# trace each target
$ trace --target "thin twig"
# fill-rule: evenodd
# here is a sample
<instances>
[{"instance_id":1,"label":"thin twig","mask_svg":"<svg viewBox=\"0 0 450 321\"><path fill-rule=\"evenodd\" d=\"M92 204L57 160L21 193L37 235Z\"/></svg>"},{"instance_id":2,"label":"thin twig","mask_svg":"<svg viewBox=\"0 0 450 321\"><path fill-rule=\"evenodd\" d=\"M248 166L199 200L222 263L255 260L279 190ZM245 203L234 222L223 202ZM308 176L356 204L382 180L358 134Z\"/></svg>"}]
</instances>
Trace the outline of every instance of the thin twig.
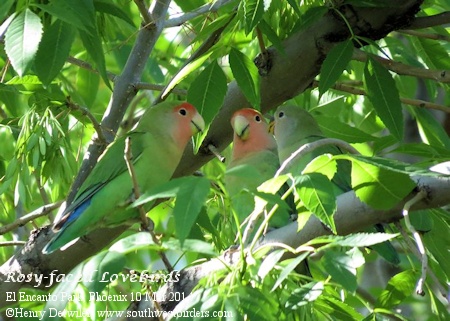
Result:
<instances>
[{"instance_id":1,"label":"thin twig","mask_svg":"<svg viewBox=\"0 0 450 321\"><path fill-rule=\"evenodd\" d=\"M142 17L145 24L146 25L153 23L153 20L143 0L134 0L135 3Z\"/></svg>"},{"instance_id":2,"label":"thin twig","mask_svg":"<svg viewBox=\"0 0 450 321\"><path fill-rule=\"evenodd\" d=\"M50 203L50 200L42 184L42 182L38 172L36 170L34 173L39 192L44 203L46 205Z\"/></svg>"},{"instance_id":3,"label":"thin twig","mask_svg":"<svg viewBox=\"0 0 450 321\"><path fill-rule=\"evenodd\" d=\"M125 144L124 157L131 179L133 184L133 188L134 198L137 199L140 197L140 189L137 181L137 177L132 160L131 137L126 137ZM154 243L161 247L161 242L157 237L154 232L154 222L149 218L148 218L144 209L143 204L137 207L140 215L141 221L141 226L142 230L148 231L150 234ZM157 250L158 254L169 272L173 271L173 268L166 256L161 250Z\"/></svg>"},{"instance_id":4,"label":"thin twig","mask_svg":"<svg viewBox=\"0 0 450 321\"><path fill-rule=\"evenodd\" d=\"M0 107L0 117L4 119L8 118L8 116L4 110L2 110L4 109Z\"/></svg>"},{"instance_id":5,"label":"thin twig","mask_svg":"<svg viewBox=\"0 0 450 321\"><path fill-rule=\"evenodd\" d=\"M413 198L405 203L402 213L404 218L406 227L412 234L416 242L417 248L420 254L422 266L421 271L421 276L417 283L416 289L416 293L422 296L426 295L423 288L426 278L428 266L428 259L424 245L420 235L411 223L409 217L409 211L412 206L416 203L427 197L427 194L424 190L420 190Z\"/></svg>"},{"instance_id":6,"label":"thin twig","mask_svg":"<svg viewBox=\"0 0 450 321\"><path fill-rule=\"evenodd\" d=\"M287 169L291 166L294 160L298 159L320 147L328 145L334 145L351 153L352 154L360 154L356 149L346 142L342 140L338 139L330 138L324 138L317 141L310 143L305 144L300 147L285 160L277 171L274 177L277 177L285 173Z\"/></svg>"},{"instance_id":7,"label":"thin twig","mask_svg":"<svg viewBox=\"0 0 450 321\"><path fill-rule=\"evenodd\" d=\"M446 35L443 35L435 33L429 33L421 32L413 30L398 30L399 33L405 34L422 38L430 39L434 40L450 42L450 37Z\"/></svg>"},{"instance_id":8,"label":"thin twig","mask_svg":"<svg viewBox=\"0 0 450 321\"><path fill-rule=\"evenodd\" d=\"M26 215L23 216L11 223L0 227L0 235L4 234L16 228L24 225L31 221L32 221L42 216L46 215L61 205L63 201L59 201L54 203L43 206Z\"/></svg>"},{"instance_id":9,"label":"thin twig","mask_svg":"<svg viewBox=\"0 0 450 321\"><path fill-rule=\"evenodd\" d=\"M13 246L22 246L26 244L26 242L24 241L7 241L3 242L0 242L0 247Z\"/></svg>"},{"instance_id":10,"label":"thin twig","mask_svg":"<svg viewBox=\"0 0 450 321\"><path fill-rule=\"evenodd\" d=\"M376 55L368 54L363 51L358 49L354 49L352 59L363 62L366 62L369 57L375 60L380 63L388 69L400 75L405 75L412 76L425 79L429 79L444 83L450 83L450 70L433 70L421 68L414 67L398 62L388 59L380 57Z\"/></svg>"},{"instance_id":11,"label":"thin twig","mask_svg":"<svg viewBox=\"0 0 450 321\"><path fill-rule=\"evenodd\" d=\"M222 163L225 162L225 157L222 155L220 153L216 147L212 144L210 144L209 143L208 148L214 156L219 159Z\"/></svg>"},{"instance_id":12,"label":"thin twig","mask_svg":"<svg viewBox=\"0 0 450 321\"><path fill-rule=\"evenodd\" d=\"M400 97L400 101L405 104L422 108L434 109L443 111L450 114L450 107L422 100L405 98ZM367 93L362 89L349 86L339 83L337 83L330 88L351 94L367 96ZM313 81L311 87L313 88L318 87L318 81Z\"/></svg>"},{"instance_id":13,"label":"thin twig","mask_svg":"<svg viewBox=\"0 0 450 321\"><path fill-rule=\"evenodd\" d=\"M405 241L406 245L413 255L415 255L420 261L421 259L421 255L418 250L414 243L411 240L405 229L403 227L399 221L394 222L394 224L402 236L404 241ZM445 297L447 297L447 291L440 283L440 282L437 277L431 269L428 269L427 272L428 274L431 278L434 284L439 290L440 293Z\"/></svg>"},{"instance_id":14,"label":"thin twig","mask_svg":"<svg viewBox=\"0 0 450 321\"><path fill-rule=\"evenodd\" d=\"M165 22L164 28L168 28L180 26L190 20L203 14L208 13L216 12L222 7L232 1L230 0L218 0L213 3L207 3L197 9L170 19Z\"/></svg>"},{"instance_id":15,"label":"thin twig","mask_svg":"<svg viewBox=\"0 0 450 321\"><path fill-rule=\"evenodd\" d=\"M8 69L10 65L10 61L11 60L7 59L5 64L0 73L1 73L0 79L0 83L3 83Z\"/></svg>"},{"instance_id":16,"label":"thin twig","mask_svg":"<svg viewBox=\"0 0 450 321\"><path fill-rule=\"evenodd\" d=\"M147 92L145 91L141 91L132 101L128 109L128 117L124 120L122 121L121 126L121 130L126 133L127 132L137 123L140 117L134 115L136 109L138 105L143 99L147 97ZM120 136L120 133L117 134Z\"/></svg>"},{"instance_id":17,"label":"thin twig","mask_svg":"<svg viewBox=\"0 0 450 321\"><path fill-rule=\"evenodd\" d=\"M92 114L88 109L88 108L80 106L68 99L66 103L69 108L73 110L77 110L81 111L83 115L88 117L92 124L97 134L97 138L99 143L102 144L107 144L107 142L102 129L101 125Z\"/></svg>"},{"instance_id":18,"label":"thin twig","mask_svg":"<svg viewBox=\"0 0 450 321\"><path fill-rule=\"evenodd\" d=\"M80 59L76 58L72 56L70 56L67 58L67 62L94 73L99 74L98 70L97 70L89 63ZM114 81L116 77L115 73L107 72L107 75L108 79L114 82Z\"/></svg>"},{"instance_id":19,"label":"thin twig","mask_svg":"<svg viewBox=\"0 0 450 321\"><path fill-rule=\"evenodd\" d=\"M134 84L134 88L139 89L152 90L157 91L161 91L165 89L167 87L163 85L153 84L143 82L139 82ZM187 94L187 90L183 89L174 89L171 91L173 94L186 96Z\"/></svg>"}]
</instances>

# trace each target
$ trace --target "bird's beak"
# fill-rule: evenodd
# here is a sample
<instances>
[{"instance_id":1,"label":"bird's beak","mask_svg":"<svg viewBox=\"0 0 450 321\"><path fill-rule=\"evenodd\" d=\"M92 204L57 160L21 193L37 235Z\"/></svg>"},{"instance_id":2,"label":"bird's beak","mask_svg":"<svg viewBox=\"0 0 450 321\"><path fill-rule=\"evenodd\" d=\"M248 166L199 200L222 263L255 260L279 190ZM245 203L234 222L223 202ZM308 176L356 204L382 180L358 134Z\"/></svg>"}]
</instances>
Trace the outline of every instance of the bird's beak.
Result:
<instances>
[{"instance_id":1,"label":"bird's beak","mask_svg":"<svg viewBox=\"0 0 450 321\"><path fill-rule=\"evenodd\" d=\"M237 136L241 138L242 139L246 139L247 135L248 137L248 132L249 124L248 120L244 117L240 115L237 115L234 119L232 123L232 125L233 129Z\"/></svg>"},{"instance_id":2,"label":"bird's beak","mask_svg":"<svg viewBox=\"0 0 450 321\"><path fill-rule=\"evenodd\" d=\"M268 126L268 132L273 135L274 135L275 125L275 121L274 120L270 121L270 122Z\"/></svg>"},{"instance_id":3,"label":"bird's beak","mask_svg":"<svg viewBox=\"0 0 450 321\"><path fill-rule=\"evenodd\" d=\"M204 120L200 114L198 113L196 113L191 120L191 128L192 132L194 135L205 130L205 124Z\"/></svg>"}]
</instances>

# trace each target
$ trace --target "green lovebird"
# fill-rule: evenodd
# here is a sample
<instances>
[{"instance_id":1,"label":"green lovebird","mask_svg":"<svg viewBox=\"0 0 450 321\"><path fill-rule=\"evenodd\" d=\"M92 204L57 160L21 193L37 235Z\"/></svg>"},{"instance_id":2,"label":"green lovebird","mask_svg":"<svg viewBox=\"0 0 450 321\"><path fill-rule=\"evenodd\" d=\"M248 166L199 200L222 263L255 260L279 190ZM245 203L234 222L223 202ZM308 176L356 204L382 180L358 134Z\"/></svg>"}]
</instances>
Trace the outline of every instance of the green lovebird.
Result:
<instances>
[{"instance_id":1,"label":"green lovebird","mask_svg":"<svg viewBox=\"0 0 450 321\"><path fill-rule=\"evenodd\" d=\"M227 190L231 198L235 209L237 209L239 214L239 221L242 223L253 210L254 206L254 196L250 193L240 193L245 189L250 190L254 190L265 181L273 177L279 167L279 163L276 142L273 136L269 133L268 126L263 116L256 110L249 108L244 108L235 112L230 120L234 131L233 146L231 160L228 165L224 180ZM289 215L286 211L284 214L278 213L272 217L271 224L272 227L279 227L289 222Z\"/></svg>"},{"instance_id":2,"label":"green lovebird","mask_svg":"<svg viewBox=\"0 0 450 321\"><path fill-rule=\"evenodd\" d=\"M275 127L274 132L278 147L279 160L281 164L295 151L305 144L313 142L325 138L316 121L311 114L297 106L290 105L278 107L275 113ZM332 180L335 188L334 194L338 195L347 192L351 190L351 162L340 159L337 163L337 171ZM334 155L342 154L342 151L336 146L332 145L328 145L316 149L299 159L294 159L292 164L289 168L288 172L300 174L309 162L318 156L326 153ZM390 242L384 242L371 247L390 263L399 264L399 258L396 251ZM382 225L378 224L366 232L377 232L384 231Z\"/></svg>"},{"instance_id":3,"label":"green lovebird","mask_svg":"<svg viewBox=\"0 0 450 321\"><path fill-rule=\"evenodd\" d=\"M63 247L67 247L69 243L97 228L117 226L128 222L132 223L139 219L139 213L137 209L128 207L134 199L133 184L124 156L125 144L127 137L130 141L133 167L135 171L135 177L141 193L145 193L159 185L169 181L179 162L186 146L191 137L198 132L203 130L205 126L203 118L191 104L184 102L163 102L149 109L145 112L136 126L127 134L116 139L104 152L90 174L80 188L71 204L64 210L55 223L53 229L56 233L43 250L43 253L50 253Z\"/></svg>"}]
</instances>

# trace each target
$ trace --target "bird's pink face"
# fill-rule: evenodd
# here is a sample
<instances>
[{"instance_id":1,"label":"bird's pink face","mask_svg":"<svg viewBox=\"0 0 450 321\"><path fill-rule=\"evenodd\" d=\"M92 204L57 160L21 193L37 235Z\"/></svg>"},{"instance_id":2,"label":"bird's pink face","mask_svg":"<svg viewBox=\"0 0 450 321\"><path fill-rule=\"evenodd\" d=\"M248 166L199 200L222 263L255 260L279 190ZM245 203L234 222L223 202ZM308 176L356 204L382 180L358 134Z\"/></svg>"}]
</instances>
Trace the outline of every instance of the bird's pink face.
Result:
<instances>
[{"instance_id":1,"label":"bird's pink face","mask_svg":"<svg viewBox=\"0 0 450 321\"><path fill-rule=\"evenodd\" d=\"M246 140L250 138L256 134L251 134L253 133L268 132L268 126L263 117L258 111L250 108L245 108L239 110L234 113L231 119L231 124L234 130L234 134L238 136L242 140Z\"/></svg>"},{"instance_id":2,"label":"bird's pink face","mask_svg":"<svg viewBox=\"0 0 450 321\"><path fill-rule=\"evenodd\" d=\"M268 125L262 115L256 110L249 108L245 108L235 112L230 120L234 131L234 141L233 139L235 157L239 158L245 156L246 154L266 149L271 149L276 148L275 140L268 130Z\"/></svg>"},{"instance_id":3,"label":"bird's pink face","mask_svg":"<svg viewBox=\"0 0 450 321\"><path fill-rule=\"evenodd\" d=\"M180 147L184 148L184 147L192 136L205 129L205 124L203 119L194 106L186 102L181 104L174 107L173 110L174 123L177 124L176 129L175 136L175 140L179 143Z\"/></svg>"}]
</instances>

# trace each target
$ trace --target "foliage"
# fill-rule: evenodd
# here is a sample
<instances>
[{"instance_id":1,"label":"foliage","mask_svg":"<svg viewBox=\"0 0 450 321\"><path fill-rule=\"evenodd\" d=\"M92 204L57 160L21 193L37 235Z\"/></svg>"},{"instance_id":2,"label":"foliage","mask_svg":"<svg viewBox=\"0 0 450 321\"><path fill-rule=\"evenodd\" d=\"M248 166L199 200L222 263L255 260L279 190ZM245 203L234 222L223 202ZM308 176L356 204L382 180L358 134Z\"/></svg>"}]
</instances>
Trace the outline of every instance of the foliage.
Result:
<instances>
[{"instance_id":1,"label":"foliage","mask_svg":"<svg viewBox=\"0 0 450 321\"><path fill-rule=\"evenodd\" d=\"M142 20L136 1L70 0L6 0L0 3L0 173L0 224L5 226L43 205L65 199L93 136L102 137L96 126L107 114L116 76L121 74L132 51ZM393 32L376 42L354 34L349 21L344 21L349 29L350 38L335 45L324 58L319 75L311 88L287 101L311 111L326 136L341 139L353 145L362 155L323 155L313 160L303 173L267 182L258 190L243 191L255 196L255 208L266 208L269 215L264 225L283 203L276 192L286 180L295 185L282 198L295 195L299 228L313 214L335 233L336 194L330 192L337 160L344 159L352 163L352 187L360 200L375 209L388 210L409 194L415 186L411 175L428 172L427 167L450 158L448 134L432 109L446 109L450 104L448 81L422 76L428 72L443 70L450 73L450 36L448 27L437 25L418 32ZM182 311L227 312L226 320L385 320L443 320L448 318L447 308L431 281L425 285L425 298L413 294L421 265L393 224L387 228L391 233L357 233L344 237L334 235L313 240L296 250L283 245L269 253L267 248L259 249L235 265L204 278L189 297L177 306L178 319L184 319ZM254 0L234 1L178 0L171 3L167 25L189 12L210 6L204 13L193 15L179 27L167 27L157 40L139 80L141 84L152 85L152 90L140 90L128 109L118 135L129 128L129 123L164 92L166 99L185 99L195 104L209 126L224 102L228 84L234 80L253 108L261 109L260 74L252 60L266 47L272 46L283 54L283 40L307 28L329 11L343 16L339 5L390 6L390 1L289 1ZM222 181L226 166L216 158L201 167L202 177L189 176L176 179L141 197L133 206L159 199L163 200L149 212L162 243L157 245L146 232L137 233L136 224L104 251L81 263L68 274L78 277L59 280L51 291L59 300L39 299L14 305L29 311L89 311L104 320L97 312L126 310L130 301L154 294L164 282L141 277L148 270L153 277L161 267L157 252L164 251L178 269L215 256L241 240L246 227L239 226L237 213ZM448 260L450 215L445 209L431 209L412 215L412 222L423 235L431 269L440 285L447 285L450 274ZM402 263L392 271L369 246L391 239L400 253ZM33 228L51 223L54 214L47 214L22 227L0 235L0 243L15 240L25 241ZM450 9L446 0L425 1L417 16L430 16ZM0 262L6 262L14 253L14 247L0 247ZM95 295L128 295L128 300L95 300ZM308 258L311 276L297 272L296 267ZM382 267L381 281L369 272L377 264ZM45 295L46 291L29 288L24 290L26 294ZM402 73L391 68L390 60L401 64ZM265 226L260 226L255 238L263 233ZM81 316L64 315L67 321ZM415 139L408 135L412 131L419 133ZM196 139L196 148L200 146L202 137ZM222 154L231 154L228 147ZM295 258L285 259L285 253Z\"/></svg>"}]
</instances>

